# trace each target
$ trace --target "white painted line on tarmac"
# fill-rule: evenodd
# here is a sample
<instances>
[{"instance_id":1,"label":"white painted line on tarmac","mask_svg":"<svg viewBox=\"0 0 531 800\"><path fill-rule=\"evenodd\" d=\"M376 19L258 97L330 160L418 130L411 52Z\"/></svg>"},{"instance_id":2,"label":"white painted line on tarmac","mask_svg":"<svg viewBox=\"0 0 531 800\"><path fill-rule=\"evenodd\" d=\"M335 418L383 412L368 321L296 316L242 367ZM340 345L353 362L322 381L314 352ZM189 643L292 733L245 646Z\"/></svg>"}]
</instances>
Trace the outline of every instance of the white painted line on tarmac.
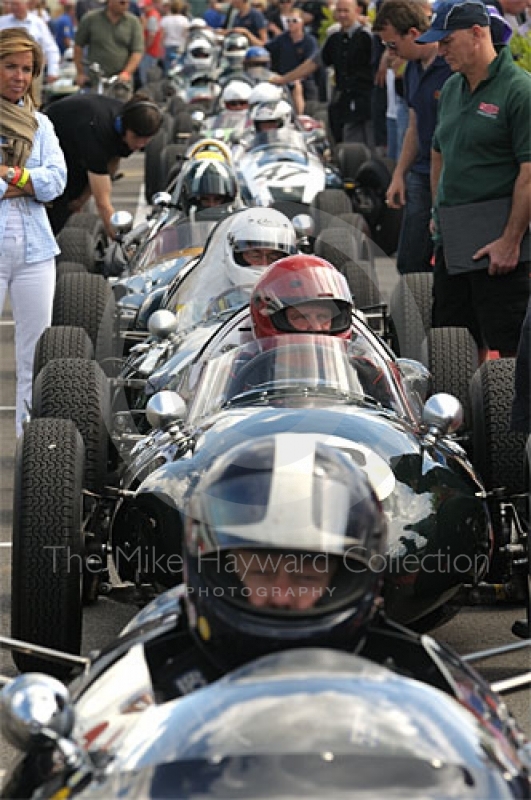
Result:
<instances>
[{"instance_id":1,"label":"white painted line on tarmac","mask_svg":"<svg viewBox=\"0 0 531 800\"><path fill-rule=\"evenodd\" d=\"M9 412L14 412L16 409L16 407L14 406L0 406L0 413Z\"/></svg>"},{"instance_id":2,"label":"white painted line on tarmac","mask_svg":"<svg viewBox=\"0 0 531 800\"><path fill-rule=\"evenodd\" d=\"M13 326L14 324L14 320L2 319L0 319L0 326Z\"/></svg>"},{"instance_id":3,"label":"white painted line on tarmac","mask_svg":"<svg viewBox=\"0 0 531 800\"><path fill-rule=\"evenodd\" d=\"M10 542L0 542L0 548L10 548L12 547L12 543Z\"/></svg>"}]
</instances>

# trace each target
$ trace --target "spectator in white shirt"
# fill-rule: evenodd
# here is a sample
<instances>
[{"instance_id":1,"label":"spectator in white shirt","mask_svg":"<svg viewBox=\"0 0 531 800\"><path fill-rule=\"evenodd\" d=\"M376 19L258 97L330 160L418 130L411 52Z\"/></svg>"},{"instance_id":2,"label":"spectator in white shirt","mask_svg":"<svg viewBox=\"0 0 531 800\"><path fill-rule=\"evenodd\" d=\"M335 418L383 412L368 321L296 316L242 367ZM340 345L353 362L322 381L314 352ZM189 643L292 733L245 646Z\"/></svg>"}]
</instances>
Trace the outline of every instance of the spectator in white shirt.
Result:
<instances>
[{"instance_id":1,"label":"spectator in white shirt","mask_svg":"<svg viewBox=\"0 0 531 800\"><path fill-rule=\"evenodd\" d=\"M163 44L165 52L164 59L164 64L166 73L173 62L177 57L179 53L183 52L185 46L190 23L188 18L184 15L185 6L182 0L172 0L169 4L169 13L162 17L160 23L163 33Z\"/></svg>"}]
</instances>

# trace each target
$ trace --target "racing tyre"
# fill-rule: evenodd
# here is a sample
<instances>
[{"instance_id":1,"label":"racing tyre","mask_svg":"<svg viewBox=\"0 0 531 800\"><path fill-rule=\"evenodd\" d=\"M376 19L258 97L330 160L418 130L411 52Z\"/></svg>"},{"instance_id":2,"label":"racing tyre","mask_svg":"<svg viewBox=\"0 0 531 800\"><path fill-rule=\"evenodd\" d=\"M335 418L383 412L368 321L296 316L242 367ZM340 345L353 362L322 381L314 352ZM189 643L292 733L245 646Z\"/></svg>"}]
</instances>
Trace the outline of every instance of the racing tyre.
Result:
<instances>
[{"instance_id":1,"label":"racing tyre","mask_svg":"<svg viewBox=\"0 0 531 800\"><path fill-rule=\"evenodd\" d=\"M335 149L335 159L344 180L354 180L362 164L371 159L371 151L364 143L339 143Z\"/></svg>"},{"instance_id":2,"label":"racing tyre","mask_svg":"<svg viewBox=\"0 0 531 800\"><path fill-rule=\"evenodd\" d=\"M109 436L111 418L109 381L97 363L88 359L53 359L42 368L35 382L33 392L33 418L71 419L82 436L85 446L85 485L89 490L97 492L101 490L105 482L108 470Z\"/></svg>"},{"instance_id":3,"label":"racing tyre","mask_svg":"<svg viewBox=\"0 0 531 800\"><path fill-rule=\"evenodd\" d=\"M342 227L349 226L364 233L369 238L371 234L369 225L361 213L349 212L339 215L338 217L331 220L331 225Z\"/></svg>"},{"instance_id":4,"label":"racing tyre","mask_svg":"<svg viewBox=\"0 0 531 800\"><path fill-rule=\"evenodd\" d=\"M162 152L167 143L168 135L165 129L161 128L155 136L148 143L145 149L144 172L145 195L147 203L151 203L153 195L166 188L166 177L163 172L161 158Z\"/></svg>"},{"instance_id":5,"label":"racing tyre","mask_svg":"<svg viewBox=\"0 0 531 800\"><path fill-rule=\"evenodd\" d=\"M355 307L361 310L379 305L381 301L376 275L369 272L359 263L348 261L341 268L342 273L344 274L352 294L355 305Z\"/></svg>"},{"instance_id":6,"label":"racing tyre","mask_svg":"<svg viewBox=\"0 0 531 800\"><path fill-rule=\"evenodd\" d=\"M75 213L70 216L64 226L64 229L76 228L86 230L94 236L96 237L105 235L103 223L98 214L87 212L78 212L80 213Z\"/></svg>"},{"instance_id":7,"label":"racing tyre","mask_svg":"<svg viewBox=\"0 0 531 800\"><path fill-rule=\"evenodd\" d=\"M78 262L61 261L56 264L56 281L63 275L74 273L89 273L85 265Z\"/></svg>"},{"instance_id":8,"label":"racing tyre","mask_svg":"<svg viewBox=\"0 0 531 800\"><path fill-rule=\"evenodd\" d=\"M36 344L33 365L33 376L35 380L41 370L49 361L59 358L80 358L88 360L92 360L94 356L94 351L92 343L86 332L83 328L71 326L53 326L44 330Z\"/></svg>"},{"instance_id":9,"label":"racing tyre","mask_svg":"<svg viewBox=\"0 0 531 800\"><path fill-rule=\"evenodd\" d=\"M97 266L96 260L97 252L97 243L95 238L89 231L82 228L71 227L64 228L57 234L57 243L62 252L57 256L57 262L65 261L74 262L78 262L84 265L90 273L97 272Z\"/></svg>"},{"instance_id":10,"label":"racing tyre","mask_svg":"<svg viewBox=\"0 0 531 800\"><path fill-rule=\"evenodd\" d=\"M474 462L488 491L504 486L509 494L521 493L525 490L524 469L525 446L527 438L525 434L511 431L510 422L514 382L515 358L502 358L484 362L473 376L470 389L470 397L472 417L473 449Z\"/></svg>"},{"instance_id":11,"label":"racing tyre","mask_svg":"<svg viewBox=\"0 0 531 800\"><path fill-rule=\"evenodd\" d=\"M169 138L173 125L173 116L167 112L164 112L162 116L162 124L160 130L164 130Z\"/></svg>"},{"instance_id":12,"label":"racing tyre","mask_svg":"<svg viewBox=\"0 0 531 800\"><path fill-rule=\"evenodd\" d=\"M428 333L428 364L433 383L433 393L446 392L458 398L463 408L465 428L469 430L471 426L470 385L472 378L478 367L478 349L475 341L468 329L459 327L433 328Z\"/></svg>"},{"instance_id":13,"label":"racing tyre","mask_svg":"<svg viewBox=\"0 0 531 800\"><path fill-rule=\"evenodd\" d=\"M171 116L176 116L176 114L180 112L185 111L186 105L185 101L181 97L177 95L173 95L170 99L168 105L168 111Z\"/></svg>"},{"instance_id":14,"label":"racing tyre","mask_svg":"<svg viewBox=\"0 0 531 800\"><path fill-rule=\"evenodd\" d=\"M188 111L184 110L177 113L174 118L172 130L171 143L182 143L183 141L188 142L189 136L194 130L194 122Z\"/></svg>"},{"instance_id":15,"label":"racing tyre","mask_svg":"<svg viewBox=\"0 0 531 800\"><path fill-rule=\"evenodd\" d=\"M359 262L367 262L369 270L375 271L374 256L374 249L369 225L363 216L358 213L351 212L342 214L338 217L331 220L331 227L343 227L348 231L351 227L360 232L358 236L359 258Z\"/></svg>"},{"instance_id":16,"label":"racing tyre","mask_svg":"<svg viewBox=\"0 0 531 800\"><path fill-rule=\"evenodd\" d=\"M82 496L84 449L82 439L73 422L61 419L39 419L28 422L18 442L15 459L15 480L13 526L11 624L11 635L15 638L75 654L80 654L82 626L82 578L81 561L83 553L82 523ZM44 671L62 679L67 679L71 671L68 667L27 654L14 653L12 658L20 671Z\"/></svg>"},{"instance_id":17,"label":"racing tyre","mask_svg":"<svg viewBox=\"0 0 531 800\"><path fill-rule=\"evenodd\" d=\"M310 213L315 222L317 234L330 226L332 219L344 213L348 213L352 211L352 205L349 197L346 192L341 189L326 189L317 193L312 200L310 204Z\"/></svg>"},{"instance_id":18,"label":"racing tyre","mask_svg":"<svg viewBox=\"0 0 531 800\"><path fill-rule=\"evenodd\" d=\"M510 419L513 394L515 359L504 358L483 363L472 379L470 393L472 416L472 459L488 491L498 488L506 487L501 497L526 492L526 471L525 462L526 434L510 431ZM504 548L509 544L510 534L502 519L501 499L491 496L488 501L494 535L494 546L487 580L492 583L504 583L511 578L512 569L510 556Z\"/></svg>"},{"instance_id":19,"label":"racing tyre","mask_svg":"<svg viewBox=\"0 0 531 800\"><path fill-rule=\"evenodd\" d=\"M184 160L186 148L183 144L169 144L162 150L161 159L163 173L166 177L167 186L180 173Z\"/></svg>"},{"instance_id":20,"label":"racing tyre","mask_svg":"<svg viewBox=\"0 0 531 800\"><path fill-rule=\"evenodd\" d=\"M159 72L156 80L150 80L146 87L147 92L155 104L156 103L163 103L165 99L165 85Z\"/></svg>"},{"instance_id":21,"label":"racing tyre","mask_svg":"<svg viewBox=\"0 0 531 800\"><path fill-rule=\"evenodd\" d=\"M362 308L376 305L380 303L380 294L376 271L371 260L362 259L363 236L355 229L347 225L345 228L337 227L332 227L320 233L315 242L315 254L332 263L346 278L358 308Z\"/></svg>"},{"instance_id":22,"label":"racing tyre","mask_svg":"<svg viewBox=\"0 0 531 800\"><path fill-rule=\"evenodd\" d=\"M322 231L318 235L315 242L315 255L328 261L341 271L343 264L349 261L357 261L359 254L359 248L357 231L351 228L335 226Z\"/></svg>"},{"instance_id":23,"label":"racing tyre","mask_svg":"<svg viewBox=\"0 0 531 800\"><path fill-rule=\"evenodd\" d=\"M429 366L428 359L426 338L431 326L433 277L432 273L422 273L405 274L401 277L390 298L390 312L394 333L394 349L401 357L415 359Z\"/></svg>"},{"instance_id":24,"label":"racing tyre","mask_svg":"<svg viewBox=\"0 0 531 800\"><path fill-rule=\"evenodd\" d=\"M64 325L81 327L86 330L94 347L95 358L105 367L109 367L113 353L113 330L115 315L115 301L111 286L102 276L82 273L62 275L56 284L52 316L52 325Z\"/></svg>"},{"instance_id":25,"label":"racing tyre","mask_svg":"<svg viewBox=\"0 0 531 800\"><path fill-rule=\"evenodd\" d=\"M147 83L149 86L162 80L164 74L162 69L157 63L153 66L148 68L146 75Z\"/></svg>"}]
</instances>

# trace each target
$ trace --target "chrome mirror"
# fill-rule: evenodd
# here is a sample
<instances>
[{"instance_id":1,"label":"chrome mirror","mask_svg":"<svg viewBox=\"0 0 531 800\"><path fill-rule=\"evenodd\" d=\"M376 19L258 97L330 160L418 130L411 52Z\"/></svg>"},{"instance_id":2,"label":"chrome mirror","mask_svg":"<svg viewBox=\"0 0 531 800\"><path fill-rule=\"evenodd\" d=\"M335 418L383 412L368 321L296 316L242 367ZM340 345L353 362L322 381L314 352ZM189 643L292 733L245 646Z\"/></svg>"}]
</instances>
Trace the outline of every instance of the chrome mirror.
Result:
<instances>
[{"instance_id":1,"label":"chrome mirror","mask_svg":"<svg viewBox=\"0 0 531 800\"><path fill-rule=\"evenodd\" d=\"M297 239L305 237L313 236L315 231L315 223L312 217L307 214L299 214L292 218L292 224L296 234Z\"/></svg>"},{"instance_id":2,"label":"chrome mirror","mask_svg":"<svg viewBox=\"0 0 531 800\"><path fill-rule=\"evenodd\" d=\"M111 224L118 234L122 235L129 232L132 228L133 221L133 217L131 213L127 211L118 211L113 213L110 219Z\"/></svg>"},{"instance_id":3,"label":"chrome mirror","mask_svg":"<svg viewBox=\"0 0 531 800\"><path fill-rule=\"evenodd\" d=\"M150 333L154 336L161 339L168 338L177 328L177 316L167 309L159 309L151 314L148 320L147 326Z\"/></svg>"},{"instance_id":4,"label":"chrome mirror","mask_svg":"<svg viewBox=\"0 0 531 800\"><path fill-rule=\"evenodd\" d=\"M154 395L148 402L146 409L146 418L153 429L165 429L171 424L182 420L186 417L187 411L186 403L178 393L170 391L161 391Z\"/></svg>"},{"instance_id":5,"label":"chrome mirror","mask_svg":"<svg viewBox=\"0 0 531 800\"><path fill-rule=\"evenodd\" d=\"M423 423L427 426L429 434L436 436L447 435L455 432L462 426L464 417L462 405L458 399L452 395L444 393L437 393L429 398L426 402L423 409L422 418Z\"/></svg>"},{"instance_id":6,"label":"chrome mirror","mask_svg":"<svg viewBox=\"0 0 531 800\"><path fill-rule=\"evenodd\" d=\"M69 737L74 726L74 712L69 693L65 685L53 677L38 673L26 673L15 678L6 685L0 693L0 726L5 739L18 750L26 752L36 745L42 745L48 742L55 742L59 739Z\"/></svg>"},{"instance_id":7,"label":"chrome mirror","mask_svg":"<svg viewBox=\"0 0 531 800\"><path fill-rule=\"evenodd\" d=\"M170 205L172 199L171 194L165 191L161 191L154 194L151 201L151 205L158 207L165 207Z\"/></svg>"}]
</instances>

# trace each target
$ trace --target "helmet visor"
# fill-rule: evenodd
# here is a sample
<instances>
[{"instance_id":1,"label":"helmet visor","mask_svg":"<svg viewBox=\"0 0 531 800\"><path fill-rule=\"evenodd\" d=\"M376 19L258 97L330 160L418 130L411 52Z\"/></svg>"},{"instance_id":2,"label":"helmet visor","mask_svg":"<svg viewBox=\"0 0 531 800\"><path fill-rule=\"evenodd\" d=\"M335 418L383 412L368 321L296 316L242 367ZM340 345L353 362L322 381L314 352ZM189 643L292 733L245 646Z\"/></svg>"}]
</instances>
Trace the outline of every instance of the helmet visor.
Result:
<instances>
[{"instance_id":1,"label":"helmet visor","mask_svg":"<svg viewBox=\"0 0 531 800\"><path fill-rule=\"evenodd\" d=\"M287 255L296 253L296 247L293 240L293 231L288 229L264 229L263 234L258 238L236 238L232 241L234 253L240 253L255 249L265 249L274 250Z\"/></svg>"},{"instance_id":2,"label":"helmet visor","mask_svg":"<svg viewBox=\"0 0 531 800\"><path fill-rule=\"evenodd\" d=\"M202 59L208 59L211 55L211 51L205 47L195 47L189 51L191 56L195 58Z\"/></svg>"},{"instance_id":3,"label":"helmet visor","mask_svg":"<svg viewBox=\"0 0 531 800\"><path fill-rule=\"evenodd\" d=\"M195 168L193 174L185 181L188 185L188 195L195 198L205 195L217 195L234 197L236 193L235 181L226 166L219 162L213 162L206 160L202 160Z\"/></svg>"},{"instance_id":4,"label":"helmet visor","mask_svg":"<svg viewBox=\"0 0 531 800\"><path fill-rule=\"evenodd\" d=\"M301 303L295 303L274 313L271 317L272 323L278 331L288 333L323 333L336 334L348 330L351 324L351 305L343 301L323 299Z\"/></svg>"}]
</instances>

